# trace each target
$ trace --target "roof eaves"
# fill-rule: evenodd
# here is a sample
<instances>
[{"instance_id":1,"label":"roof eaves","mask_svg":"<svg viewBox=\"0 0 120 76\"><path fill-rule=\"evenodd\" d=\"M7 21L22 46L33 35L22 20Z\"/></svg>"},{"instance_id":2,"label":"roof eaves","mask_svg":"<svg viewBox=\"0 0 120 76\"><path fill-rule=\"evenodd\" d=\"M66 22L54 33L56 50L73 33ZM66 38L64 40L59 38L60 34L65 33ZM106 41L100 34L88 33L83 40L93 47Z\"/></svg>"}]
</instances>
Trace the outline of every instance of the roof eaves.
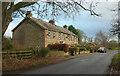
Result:
<instances>
[{"instance_id":1,"label":"roof eaves","mask_svg":"<svg viewBox=\"0 0 120 76\"><path fill-rule=\"evenodd\" d=\"M32 18L28 18L38 25L43 29L49 29L43 26L40 25L43 25L39 23Z\"/></svg>"},{"instance_id":2,"label":"roof eaves","mask_svg":"<svg viewBox=\"0 0 120 76\"><path fill-rule=\"evenodd\" d=\"M27 18L25 18L11 31L14 32L26 19Z\"/></svg>"}]
</instances>

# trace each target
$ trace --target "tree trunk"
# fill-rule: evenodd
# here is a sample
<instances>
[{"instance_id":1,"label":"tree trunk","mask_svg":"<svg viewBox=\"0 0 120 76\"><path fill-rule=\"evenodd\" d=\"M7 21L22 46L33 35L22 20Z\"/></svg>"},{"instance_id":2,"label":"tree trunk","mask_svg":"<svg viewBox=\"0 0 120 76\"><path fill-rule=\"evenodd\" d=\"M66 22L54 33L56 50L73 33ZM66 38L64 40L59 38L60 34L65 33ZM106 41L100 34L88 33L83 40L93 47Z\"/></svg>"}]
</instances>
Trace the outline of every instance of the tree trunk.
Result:
<instances>
[{"instance_id":1,"label":"tree trunk","mask_svg":"<svg viewBox=\"0 0 120 76\"><path fill-rule=\"evenodd\" d=\"M118 48L120 48L120 33L118 33Z\"/></svg>"},{"instance_id":2,"label":"tree trunk","mask_svg":"<svg viewBox=\"0 0 120 76\"><path fill-rule=\"evenodd\" d=\"M4 36L5 32L7 29L9 24L12 20L12 15L14 7L14 2L11 2L11 6L8 10L7 8L9 4L9 2L3 2L2 5L2 36Z\"/></svg>"},{"instance_id":3,"label":"tree trunk","mask_svg":"<svg viewBox=\"0 0 120 76\"><path fill-rule=\"evenodd\" d=\"M2 16L2 37L4 35L6 30L7 30L9 24L12 20L12 13L9 13L9 15L6 11L6 13L3 13Z\"/></svg>"}]
</instances>

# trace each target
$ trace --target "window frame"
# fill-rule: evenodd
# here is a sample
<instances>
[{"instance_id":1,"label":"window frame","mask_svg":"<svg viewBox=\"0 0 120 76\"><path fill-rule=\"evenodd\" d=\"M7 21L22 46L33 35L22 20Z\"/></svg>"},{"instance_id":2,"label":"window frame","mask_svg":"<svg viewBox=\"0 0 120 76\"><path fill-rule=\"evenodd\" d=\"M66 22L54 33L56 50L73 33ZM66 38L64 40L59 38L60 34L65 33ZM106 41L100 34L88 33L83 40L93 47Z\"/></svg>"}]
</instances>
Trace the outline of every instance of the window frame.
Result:
<instances>
[{"instance_id":1,"label":"window frame","mask_svg":"<svg viewBox=\"0 0 120 76\"><path fill-rule=\"evenodd\" d=\"M63 32L62 38L64 41L65 37L64 33Z\"/></svg>"},{"instance_id":2,"label":"window frame","mask_svg":"<svg viewBox=\"0 0 120 76\"><path fill-rule=\"evenodd\" d=\"M61 32L59 32L59 39L61 39Z\"/></svg>"},{"instance_id":3,"label":"window frame","mask_svg":"<svg viewBox=\"0 0 120 76\"><path fill-rule=\"evenodd\" d=\"M48 36L50 39L51 35L51 31L48 31Z\"/></svg>"},{"instance_id":4,"label":"window frame","mask_svg":"<svg viewBox=\"0 0 120 76\"><path fill-rule=\"evenodd\" d=\"M54 30L53 32L53 38L57 37L56 36L56 32Z\"/></svg>"}]
</instances>

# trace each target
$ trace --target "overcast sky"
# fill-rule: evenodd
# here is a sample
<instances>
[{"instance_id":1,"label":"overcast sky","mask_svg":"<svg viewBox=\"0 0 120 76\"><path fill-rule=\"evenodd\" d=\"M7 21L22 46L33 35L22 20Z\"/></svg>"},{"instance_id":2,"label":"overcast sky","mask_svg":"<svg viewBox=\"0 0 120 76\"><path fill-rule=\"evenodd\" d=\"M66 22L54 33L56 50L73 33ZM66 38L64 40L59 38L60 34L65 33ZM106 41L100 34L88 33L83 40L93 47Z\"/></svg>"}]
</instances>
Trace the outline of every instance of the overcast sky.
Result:
<instances>
[{"instance_id":1,"label":"overcast sky","mask_svg":"<svg viewBox=\"0 0 120 76\"><path fill-rule=\"evenodd\" d=\"M105 33L109 32L109 29L110 31L112 21L115 17L115 13L109 10L112 9L116 9L118 6L117 2L100 2L96 8L96 13L98 13L102 14L102 17L91 16L90 13L83 10L81 10L80 14L75 16L75 18L74 19L70 18L66 18L65 19L64 14L58 17L57 18L55 21L56 24L60 26L62 26L66 24L67 25L74 25L74 27L81 30L89 37L95 37L95 34L100 30L101 30ZM23 18L22 17L18 18L14 19L15 20L11 22L5 34L5 36L10 37L12 37L12 33L11 30L16 27L18 23L20 23ZM36 17L37 18L36 14L33 13L33 17ZM48 22L50 20L46 19L42 19Z\"/></svg>"}]
</instances>

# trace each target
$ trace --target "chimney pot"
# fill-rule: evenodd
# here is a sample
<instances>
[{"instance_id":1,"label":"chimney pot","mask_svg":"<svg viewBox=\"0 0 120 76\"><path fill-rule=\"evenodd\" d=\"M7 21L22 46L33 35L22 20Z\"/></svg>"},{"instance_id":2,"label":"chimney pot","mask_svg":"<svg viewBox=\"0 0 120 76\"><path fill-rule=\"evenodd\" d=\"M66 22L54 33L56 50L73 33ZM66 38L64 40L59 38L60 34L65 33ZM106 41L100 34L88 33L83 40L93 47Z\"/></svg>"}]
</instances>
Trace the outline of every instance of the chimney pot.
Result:
<instances>
[{"instance_id":1,"label":"chimney pot","mask_svg":"<svg viewBox=\"0 0 120 76\"><path fill-rule=\"evenodd\" d=\"M50 20L49 19L49 23L53 25L55 25L55 23L54 19Z\"/></svg>"},{"instance_id":2,"label":"chimney pot","mask_svg":"<svg viewBox=\"0 0 120 76\"><path fill-rule=\"evenodd\" d=\"M64 25L63 28L68 29L68 26L66 25Z\"/></svg>"},{"instance_id":3,"label":"chimney pot","mask_svg":"<svg viewBox=\"0 0 120 76\"><path fill-rule=\"evenodd\" d=\"M32 15L31 11L27 11L26 13L26 17L32 17Z\"/></svg>"}]
</instances>

